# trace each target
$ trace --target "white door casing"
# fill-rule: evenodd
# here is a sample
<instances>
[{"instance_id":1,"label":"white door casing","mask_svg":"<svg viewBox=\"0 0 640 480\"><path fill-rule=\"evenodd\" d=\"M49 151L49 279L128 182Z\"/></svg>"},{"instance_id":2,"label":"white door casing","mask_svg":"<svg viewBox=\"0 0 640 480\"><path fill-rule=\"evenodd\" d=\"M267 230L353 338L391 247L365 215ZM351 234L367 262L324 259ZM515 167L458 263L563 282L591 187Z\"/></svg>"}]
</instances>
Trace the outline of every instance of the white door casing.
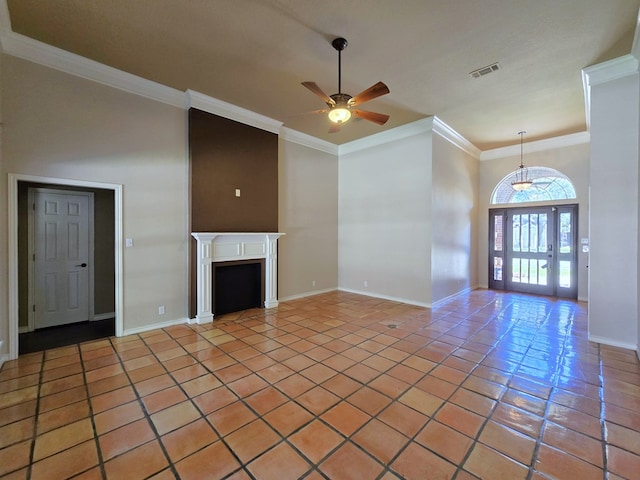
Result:
<instances>
[{"instance_id":1,"label":"white door casing","mask_svg":"<svg viewBox=\"0 0 640 480\"><path fill-rule=\"evenodd\" d=\"M91 289L92 271L93 193L34 188L30 190L33 223L31 247L32 268L30 299L32 307L30 315L29 329L42 328L84 321L91 319L92 306Z\"/></svg>"}]
</instances>

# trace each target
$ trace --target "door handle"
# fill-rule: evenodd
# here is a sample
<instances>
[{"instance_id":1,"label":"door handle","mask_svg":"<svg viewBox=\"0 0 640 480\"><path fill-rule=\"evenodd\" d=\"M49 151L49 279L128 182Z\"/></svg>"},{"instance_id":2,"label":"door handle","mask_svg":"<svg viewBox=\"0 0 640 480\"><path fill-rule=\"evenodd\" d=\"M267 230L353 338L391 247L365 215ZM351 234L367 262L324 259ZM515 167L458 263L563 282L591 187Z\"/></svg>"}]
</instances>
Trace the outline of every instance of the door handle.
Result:
<instances>
[{"instance_id":1,"label":"door handle","mask_svg":"<svg viewBox=\"0 0 640 480\"><path fill-rule=\"evenodd\" d=\"M83 264L75 265L75 267L80 267L84 268L87 267L87 263L81 263Z\"/></svg>"}]
</instances>

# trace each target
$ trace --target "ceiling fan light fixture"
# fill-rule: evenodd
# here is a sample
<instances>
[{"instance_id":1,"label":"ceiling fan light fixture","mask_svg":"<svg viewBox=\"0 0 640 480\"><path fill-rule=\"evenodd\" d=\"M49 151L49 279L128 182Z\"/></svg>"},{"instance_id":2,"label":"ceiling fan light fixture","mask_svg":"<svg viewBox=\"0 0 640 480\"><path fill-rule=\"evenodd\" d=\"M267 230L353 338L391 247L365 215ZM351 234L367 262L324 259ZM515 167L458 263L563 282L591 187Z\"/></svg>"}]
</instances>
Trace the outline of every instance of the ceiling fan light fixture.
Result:
<instances>
[{"instance_id":1,"label":"ceiling fan light fixture","mask_svg":"<svg viewBox=\"0 0 640 480\"><path fill-rule=\"evenodd\" d=\"M347 122L351 117L351 111L347 108L343 106L336 106L329 110L328 115L330 121L337 124L341 124Z\"/></svg>"}]
</instances>

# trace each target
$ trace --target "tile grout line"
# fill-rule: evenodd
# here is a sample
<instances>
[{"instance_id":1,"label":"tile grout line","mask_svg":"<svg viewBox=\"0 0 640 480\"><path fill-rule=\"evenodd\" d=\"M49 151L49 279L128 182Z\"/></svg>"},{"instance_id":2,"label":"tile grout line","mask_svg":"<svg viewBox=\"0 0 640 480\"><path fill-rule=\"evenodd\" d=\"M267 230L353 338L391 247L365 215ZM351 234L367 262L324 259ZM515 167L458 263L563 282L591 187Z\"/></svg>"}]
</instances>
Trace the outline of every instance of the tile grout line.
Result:
<instances>
[{"instance_id":1,"label":"tile grout line","mask_svg":"<svg viewBox=\"0 0 640 480\"><path fill-rule=\"evenodd\" d=\"M134 393L137 402L141 409L146 420L152 431L159 446L169 465L169 468L177 480L179 477L174 463L171 459L164 445L161 440L161 437L154 423L148 410L135 386L136 382L132 381L129 371L125 366L125 362L121 355L121 351L113 344L114 352L118 358L121 367ZM153 441L152 439L109 459L111 461L134 450ZM148 345L140 335L135 335L135 338L140 341L148 348ZM169 373L163 363L159 362L165 372ZM166 470L166 467L158 471L151 474L154 475ZM125 425L119 426L116 430L134 422L130 422ZM157 361L157 358L151 349L149 350ZM106 475L106 461L104 465ZM129 360L132 360L139 357L135 357Z\"/></svg>"},{"instance_id":2,"label":"tile grout line","mask_svg":"<svg viewBox=\"0 0 640 480\"><path fill-rule=\"evenodd\" d=\"M34 462L35 446L37 438L37 434L38 420L40 412L41 395L40 395L42 388L44 373L44 368L46 356L46 352L42 352L41 362L38 380L37 397L34 415L33 435L31 441L29 457L29 464L27 470L27 480L31 479Z\"/></svg>"}]
</instances>

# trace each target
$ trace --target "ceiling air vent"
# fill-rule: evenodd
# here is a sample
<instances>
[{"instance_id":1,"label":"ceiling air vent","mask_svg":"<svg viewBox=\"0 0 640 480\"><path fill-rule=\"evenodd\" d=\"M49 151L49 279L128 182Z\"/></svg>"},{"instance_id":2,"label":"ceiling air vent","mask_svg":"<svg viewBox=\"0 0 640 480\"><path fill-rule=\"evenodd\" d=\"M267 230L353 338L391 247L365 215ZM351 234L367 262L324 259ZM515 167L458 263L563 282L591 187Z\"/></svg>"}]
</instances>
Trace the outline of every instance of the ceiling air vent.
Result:
<instances>
[{"instance_id":1,"label":"ceiling air vent","mask_svg":"<svg viewBox=\"0 0 640 480\"><path fill-rule=\"evenodd\" d=\"M470 73L471 77L474 78L479 78L494 72L500 70L501 68L498 62L495 62L495 63L478 69L471 72Z\"/></svg>"}]
</instances>

